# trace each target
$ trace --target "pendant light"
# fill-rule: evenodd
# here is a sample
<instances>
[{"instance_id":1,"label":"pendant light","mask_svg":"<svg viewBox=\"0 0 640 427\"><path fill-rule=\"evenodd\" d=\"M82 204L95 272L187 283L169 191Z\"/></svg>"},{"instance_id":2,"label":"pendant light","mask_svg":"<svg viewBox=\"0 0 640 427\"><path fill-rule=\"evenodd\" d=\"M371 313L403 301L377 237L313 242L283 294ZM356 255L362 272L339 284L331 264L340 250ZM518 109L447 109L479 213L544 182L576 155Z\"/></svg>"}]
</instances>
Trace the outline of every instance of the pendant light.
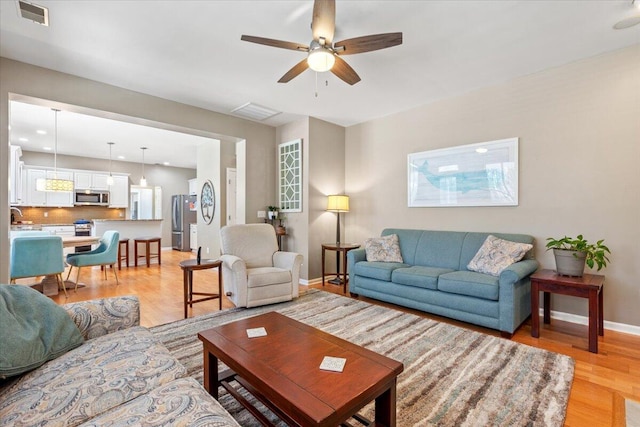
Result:
<instances>
[{"instance_id":1,"label":"pendant light","mask_svg":"<svg viewBox=\"0 0 640 427\"><path fill-rule=\"evenodd\" d=\"M140 181L140 186L146 187L147 186L147 182L144 173L144 167L145 163L144 162L144 154L147 147L141 147L142 153L142 175Z\"/></svg>"},{"instance_id":2,"label":"pendant light","mask_svg":"<svg viewBox=\"0 0 640 427\"><path fill-rule=\"evenodd\" d=\"M56 109L52 109L55 114L55 132L54 136L55 140L54 157L54 169L53 178L40 178L36 180L36 191L57 192L72 192L74 188L74 183L72 180L58 179L57 174L57 160L58 126L58 114L60 110Z\"/></svg>"},{"instance_id":3,"label":"pendant light","mask_svg":"<svg viewBox=\"0 0 640 427\"><path fill-rule=\"evenodd\" d=\"M112 174L112 147L114 144L114 142L106 142L109 146L109 176L107 179L107 184L108 186L112 186L114 184L114 180Z\"/></svg>"}]
</instances>

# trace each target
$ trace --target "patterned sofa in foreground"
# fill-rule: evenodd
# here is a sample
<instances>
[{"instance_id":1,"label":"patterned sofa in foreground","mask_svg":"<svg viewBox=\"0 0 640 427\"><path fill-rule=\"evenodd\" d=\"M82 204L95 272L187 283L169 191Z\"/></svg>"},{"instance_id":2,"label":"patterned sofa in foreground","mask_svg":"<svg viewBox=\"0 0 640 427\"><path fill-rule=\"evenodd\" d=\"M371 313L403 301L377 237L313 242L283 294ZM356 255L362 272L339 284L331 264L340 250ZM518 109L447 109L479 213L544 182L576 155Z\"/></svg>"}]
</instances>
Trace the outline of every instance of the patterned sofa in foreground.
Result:
<instances>
[{"instance_id":1,"label":"patterned sofa in foreground","mask_svg":"<svg viewBox=\"0 0 640 427\"><path fill-rule=\"evenodd\" d=\"M365 249L348 251L349 291L354 295L360 295L498 330L505 337L509 337L531 313L529 276L537 269L539 264L533 257L533 236L519 234L512 234L396 229L386 229L381 232L382 238L397 235L400 253L396 262L369 261ZM525 249L520 248L523 259L510 265L494 275L469 270L469 266L491 235L503 240L524 244ZM486 252L485 260L495 260L493 254ZM482 267L489 267L478 263Z\"/></svg>"},{"instance_id":2,"label":"patterned sofa in foreground","mask_svg":"<svg viewBox=\"0 0 640 427\"><path fill-rule=\"evenodd\" d=\"M0 426L33 426L42 425L69 426L160 425L183 426L239 426L227 412L195 379L188 377L186 368L145 328L139 326L139 300L133 296L127 296L63 305L86 341L79 346L18 377L11 377L0 384Z\"/></svg>"}]
</instances>

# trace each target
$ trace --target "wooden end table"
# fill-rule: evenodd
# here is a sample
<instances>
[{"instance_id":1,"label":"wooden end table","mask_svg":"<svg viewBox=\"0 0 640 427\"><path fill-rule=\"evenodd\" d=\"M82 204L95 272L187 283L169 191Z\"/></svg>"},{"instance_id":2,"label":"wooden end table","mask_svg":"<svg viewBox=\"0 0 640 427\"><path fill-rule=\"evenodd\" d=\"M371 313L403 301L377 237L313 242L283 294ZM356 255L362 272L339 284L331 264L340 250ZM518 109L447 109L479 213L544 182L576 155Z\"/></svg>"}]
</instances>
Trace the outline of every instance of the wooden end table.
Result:
<instances>
[{"instance_id":1,"label":"wooden end table","mask_svg":"<svg viewBox=\"0 0 640 427\"><path fill-rule=\"evenodd\" d=\"M356 412L375 399L375 426L396 426L396 378L403 370L404 364L275 312L268 313L236 321L200 332L198 336L204 346L204 386L214 398L218 399L218 387L223 387L266 427L273 424L231 385L234 380L270 409L288 425L311 426L337 426L353 416L360 421L367 421ZM343 372L331 372L318 369L325 356L343 357L347 359ZM265 327L268 336L248 338L247 329ZM230 370L218 373L218 360L229 366Z\"/></svg>"},{"instance_id":2,"label":"wooden end table","mask_svg":"<svg viewBox=\"0 0 640 427\"><path fill-rule=\"evenodd\" d=\"M347 262L347 252L351 250L359 248L360 244L346 243L324 243L322 246L322 285L324 288L325 282L325 274L335 274L333 273L325 273L325 250L333 251L337 252L336 277L328 282L334 284L343 285L343 291L346 295L346 286L348 281ZM340 262L341 258L343 262L343 268L341 273ZM343 278L339 278L342 273Z\"/></svg>"},{"instance_id":3,"label":"wooden end table","mask_svg":"<svg viewBox=\"0 0 640 427\"><path fill-rule=\"evenodd\" d=\"M201 302L218 298L219 300L219 310L222 310L222 301L223 287L221 267L223 263L219 260L213 260L209 259L203 260L198 264L196 259L188 259L180 262L179 264L183 272L184 300L184 318L187 318L187 306L192 307L193 303ZM218 268L219 293L213 293L193 292L193 270L199 270L210 269L213 268ZM193 295L205 296L206 297L193 300Z\"/></svg>"},{"instance_id":4,"label":"wooden end table","mask_svg":"<svg viewBox=\"0 0 640 427\"><path fill-rule=\"evenodd\" d=\"M532 320L531 337L539 338L539 292L544 292L544 324L550 324L550 294L553 293L584 298L588 298L589 310L588 345L590 353L598 353L598 335L604 336L603 319L603 293L605 277L601 275L585 274L581 277L573 277L560 275L553 270L544 269L531 274L531 302Z\"/></svg>"}]
</instances>

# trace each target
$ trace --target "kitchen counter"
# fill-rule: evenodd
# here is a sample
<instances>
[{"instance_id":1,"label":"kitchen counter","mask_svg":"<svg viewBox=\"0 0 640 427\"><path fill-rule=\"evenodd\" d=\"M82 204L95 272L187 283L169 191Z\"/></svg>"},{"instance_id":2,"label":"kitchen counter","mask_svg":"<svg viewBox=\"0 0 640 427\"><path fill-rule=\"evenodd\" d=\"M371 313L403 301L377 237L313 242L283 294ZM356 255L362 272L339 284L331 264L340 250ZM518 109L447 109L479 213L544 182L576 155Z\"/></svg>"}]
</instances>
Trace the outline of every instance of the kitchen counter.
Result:
<instances>
[{"instance_id":1,"label":"kitchen counter","mask_svg":"<svg viewBox=\"0 0 640 427\"><path fill-rule=\"evenodd\" d=\"M10 228L12 231L29 230L40 230L44 227L50 227L71 226L75 225L72 223L42 223L34 224L36 223L31 224L23 223L12 223Z\"/></svg>"},{"instance_id":2,"label":"kitchen counter","mask_svg":"<svg viewBox=\"0 0 640 427\"><path fill-rule=\"evenodd\" d=\"M93 221L94 223L103 222L137 222L160 222L163 220L159 219L109 219L94 219Z\"/></svg>"}]
</instances>

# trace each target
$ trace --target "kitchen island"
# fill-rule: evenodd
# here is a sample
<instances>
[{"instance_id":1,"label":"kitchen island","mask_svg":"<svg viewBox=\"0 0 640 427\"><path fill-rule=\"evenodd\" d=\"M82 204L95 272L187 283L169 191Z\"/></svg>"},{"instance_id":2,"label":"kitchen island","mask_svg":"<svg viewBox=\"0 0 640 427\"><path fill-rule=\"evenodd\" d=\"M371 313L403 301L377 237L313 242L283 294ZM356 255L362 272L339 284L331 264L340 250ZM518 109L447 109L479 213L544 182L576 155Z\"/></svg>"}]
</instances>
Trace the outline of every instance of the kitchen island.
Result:
<instances>
[{"instance_id":1,"label":"kitchen island","mask_svg":"<svg viewBox=\"0 0 640 427\"><path fill-rule=\"evenodd\" d=\"M162 237L162 220L158 219L133 220L127 219L95 219L93 222L92 234L99 237L103 235L105 231L110 230L118 231L120 235L120 239L129 238L129 253L133 254L135 250L134 245L134 239L143 236L153 236ZM144 254L144 248L142 244L139 249L140 254Z\"/></svg>"}]
</instances>

